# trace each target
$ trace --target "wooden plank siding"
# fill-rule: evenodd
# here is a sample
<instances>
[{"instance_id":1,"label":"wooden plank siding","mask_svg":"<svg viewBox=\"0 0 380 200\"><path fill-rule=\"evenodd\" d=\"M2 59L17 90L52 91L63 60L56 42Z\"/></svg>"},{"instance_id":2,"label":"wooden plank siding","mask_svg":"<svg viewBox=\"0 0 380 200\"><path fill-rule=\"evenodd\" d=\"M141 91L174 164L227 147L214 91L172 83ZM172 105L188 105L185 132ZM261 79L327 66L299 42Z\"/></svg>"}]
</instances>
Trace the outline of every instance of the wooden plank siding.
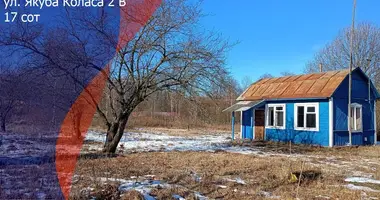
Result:
<instances>
[{"instance_id":1,"label":"wooden plank siding","mask_svg":"<svg viewBox=\"0 0 380 200\"><path fill-rule=\"evenodd\" d=\"M371 91L370 101L369 99L368 88L368 81L364 75L358 71L357 71L352 74L352 103L356 103L362 105L362 110L363 132L357 133L352 133L352 145L367 145L374 144L375 136L375 121L374 117L375 105L376 94L374 90ZM348 125L348 77L343 80L343 82L335 92L333 96L334 100L334 141L334 146L341 146L345 145L349 142Z\"/></svg>"},{"instance_id":2,"label":"wooden plank siding","mask_svg":"<svg viewBox=\"0 0 380 200\"><path fill-rule=\"evenodd\" d=\"M266 128L266 139L274 141L287 142L292 141L292 143L297 143L318 145L323 146L329 146L329 105L328 98L324 100L291 100L285 101L267 102L273 104L286 104L286 110L285 129L276 129ZM319 131L300 131L294 129L294 103L319 103L319 120Z\"/></svg>"},{"instance_id":3,"label":"wooden plank siding","mask_svg":"<svg viewBox=\"0 0 380 200\"><path fill-rule=\"evenodd\" d=\"M330 72L265 79L260 80L250 86L237 100L256 101L260 99L264 103L259 107L255 107L243 112L242 127L242 135L243 139L263 138L267 140L308 144L324 146L339 146L348 144L348 70ZM378 91L372 85L369 95L368 78L359 67L352 72L352 103L356 103L362 105L362 122L363 128L362 132L354 132L352 135L352 145L369 145L374 144L376 139L375 132L376 127L375 110L375 100L380 98ZM319 128L314 131L296 130L294 126L295 109L295 103L317 103L319 108L318 112ZM256 122L259 118L265 121L268 114L256 114L254 110L265 109L268 104L285 104L285 129L277 129L265 127L263 131L259 127L255 127L256 123L263 127L262 121Z\"/></svg>"}]
</instances>

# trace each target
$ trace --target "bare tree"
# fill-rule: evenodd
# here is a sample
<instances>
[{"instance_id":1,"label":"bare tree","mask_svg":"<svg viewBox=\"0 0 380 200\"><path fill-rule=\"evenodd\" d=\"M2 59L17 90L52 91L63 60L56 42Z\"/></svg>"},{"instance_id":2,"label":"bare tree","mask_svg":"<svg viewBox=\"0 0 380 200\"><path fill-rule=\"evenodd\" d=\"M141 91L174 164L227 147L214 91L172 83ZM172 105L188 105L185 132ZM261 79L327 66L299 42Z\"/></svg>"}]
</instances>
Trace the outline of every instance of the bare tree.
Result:
<instances>
[{"instance_id":1,"label":"bare tree","mask_svg":"<svg viewBox=\"0 0 380 200\"><path fill-rule=\"evenodd\" d=\"M268 78L273 78L274 76L273 75L269 73L266 73L262 75L258 78L258 80Z\"/></svg>"},{"instance_id":2,"label":"bare tree","mask_svg":"<svg viewBox=\"0 0 380 200\"><path fill-rule=\"evenodd\" d=\"M295 73L288 71L284 71L279 74L282 76L292 76L297 75Z\"/></svg>"},{"instance_id":3,"label":"bare tree","mask_svg":"<svg viewBox=\"0 0 380 200\"><path fill-rule=\"evenodd\" d=\"M26 98L28 91L28 87L25 81L21 75L17 70L11 69L1 65L0 70L0 89L1 87L0 94L0 131L4 132L7 131L7 124L11 122L12 117L14 117L17 112L21 110L22 105L24 104L23 100Z\"/></svg>"},{"instance_id":4,"label":"bare tree","mask_svg":"<svg viewBox=\"0 0 380 200\"><path fill-rule=\"evenodd\" d=\"M241 87L243 91L250 86L253 82L252 77L250 76L244 76L242 80L241 81Z\"/></svg>"},{"instance_id":5,"label":"bare tree","mask_svg":"<svg viewBox=\"0 0 380 200\"><path fill-rule=\"evenodd\" d=\"M107 64L106 58L112 53L112 49L116 44L113 26L106 22L113 16L108 15L104 10L98 13L90 12L65 13L67 22L63 22L62 26L47 33L41 31L41 27L23 24L19 24L19 28L13 28L0 33L0 44L9 48L20 49L26 54L34 56L33 65L43 69L56 70L73 81L77 86L85 87L93 73L101 73L107 82L106 87L107 101L102 101L109 105L102 107L95 105L90 96L89 103L96 107L99 116L107 127L107 136L103 151L109 153L114 153L123 134L126 125L133 110L142 102L156 92L167 90L174 91L180 91L187 97L209 95L215 85L222 84L224 79L228 74L224 66L225 53L230 46L221 36L215 33L201 30L197 23L202 16L199 2L166 0L161 5L137 33L133 39L127 43L125 47L117 48L116 56L112 60L109 73L105 72L102 67ZM129 15L132 8L122 10L129 21L125 23L144 23ZM136 12L146 12L140 8ZM94 40L89 39L92 35Z\"/></svg>"},{"instance_id":6,"label":"bare tree","mask_svg":"<svg viewBox=\"0 0 380 200\"><path fill-rule=\"evenodd\" d=\"M244 76L242 80L240 85L242 90L243 91L249 87L252 83L254 83L253 79L249 76ZM257 80L268 78L274 78L275 76L271 75L273 74L267 73L265 73L261 75ZM291 76L296 75L293 73L288 71L284 71L279 74L282 76Z\"/></svg>"},{"instance_id":7,"label":"bare tree","mask_svg":"<svg viewBox=\"0 0 380 200\"><path fill-rule=\"evenodd\" d=\"M121 138L130 115L137 106L148 97L157 92L165 90L173 90L184 89L189 97L201 94L207 94L212 89L213 85L221 83L222 79L227 73L224 67L224 54L228 46L219 36L212 33L198 33L196 25L201 15L199 4L191 4L185 1L168 1L164 2L136 36L127 46L119 51L117 56L114 61L114 66L111 71L108 85L108 89L115 94L113 98L117 99L110 106L113 114L111 118L101 114L108 128L106 143L103 152L114 153Z\"/></svg>"},{"instance_id":8,"label":"bare tree","mask_svg":"<svg viewBox=\"0 0 380 200\"><path fill-rule=\"evenodd\" d=\"M9 117L10 117L15 106L17 101L17 97L10 90L12 84L8 78L9 74L2 71L0 74L0 88L3 88L0 93L0 131L5 132L6 130L6 123Z\"/></svg>"},{"instance_id":9,"label":"bare tree","mask_svg":"<svg viewBox=\"0 0 380 200\"><path fill-rule=\"evenodd\" d=\"M380 27L374 24L368 23L359 23L354 32L354 40L353 67L361 67L374 82L379 86L380 82ZM336 38L315 54L314 58L309 62L307 64L305 68L305 72L319 72L319 64L322 64L324 71L335 70L346 68L348 68L350 61L350 28L346 28L341 30Z\"/></svg>"}]
</instances>

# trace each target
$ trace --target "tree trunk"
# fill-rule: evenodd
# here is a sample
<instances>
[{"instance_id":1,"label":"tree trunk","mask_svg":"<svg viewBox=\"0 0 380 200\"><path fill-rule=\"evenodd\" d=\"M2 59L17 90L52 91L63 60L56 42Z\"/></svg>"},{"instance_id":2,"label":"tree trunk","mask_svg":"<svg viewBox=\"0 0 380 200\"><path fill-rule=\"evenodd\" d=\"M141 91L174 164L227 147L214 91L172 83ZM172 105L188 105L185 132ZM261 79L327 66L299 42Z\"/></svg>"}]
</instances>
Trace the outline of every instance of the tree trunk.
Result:
<instances>
[{"instance_id":1,"label":"tree trunk","mask_svg":"<svg viewBox=\"0 0 380 200\"><path fill-rule=\"evenodd\" d=\"M124 130L128 120L128 116L113 123L107 132L107 136L105 144L103 150L103 152L109 154L113 154L116 152L117 148L118 145L124 133Z\"/></svg>"},{"instance_id":2,"label":"tree trunk","mask_svg":"<svg viewBox=\"0 0 380 200\"><path fill-rule=\"evenodd\" d=\"M5 118L2 118L1 121L0 131L2 132L6 132L6 123Z\"/></svg>"}]
</instances>

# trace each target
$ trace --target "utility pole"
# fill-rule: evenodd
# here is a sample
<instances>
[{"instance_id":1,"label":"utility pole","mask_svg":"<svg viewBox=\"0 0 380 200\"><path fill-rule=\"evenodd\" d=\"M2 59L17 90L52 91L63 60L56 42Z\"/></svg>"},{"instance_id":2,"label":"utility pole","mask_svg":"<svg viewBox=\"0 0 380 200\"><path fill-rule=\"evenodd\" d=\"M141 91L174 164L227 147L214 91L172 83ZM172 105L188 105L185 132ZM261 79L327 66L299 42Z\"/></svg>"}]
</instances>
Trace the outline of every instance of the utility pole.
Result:
<instances>
[{"instance_id":1,"label":"utility pole","mask_svg":"<svg viewBox=\"0 0 380 200\"><path fill-rule=\"evenodd\" d=\"M370 102L371 98L371 79L368 75L368 102L371 103L371 100ZM371 62L371 59L368 58L367 61L368 62L367 66L367 70L369 70Z\"/></svg>"},{"instance_id":2,"label":"utility pole","mask_svg":"<svg viewBox=\"0 0 380 200\"><path fill-rule=\"evenodd\" d=\"M351 147L352 143L352 137L351 118L352 118L351 107L352 88L352 77L353 59L353 44L354 38L355 20L356 2L356 0L353 1L352 19L352 23L350 41L350 56L349 75L349 89L348 108L348 121L349 139L349 144Z\"/></svg>"}]
</instances>

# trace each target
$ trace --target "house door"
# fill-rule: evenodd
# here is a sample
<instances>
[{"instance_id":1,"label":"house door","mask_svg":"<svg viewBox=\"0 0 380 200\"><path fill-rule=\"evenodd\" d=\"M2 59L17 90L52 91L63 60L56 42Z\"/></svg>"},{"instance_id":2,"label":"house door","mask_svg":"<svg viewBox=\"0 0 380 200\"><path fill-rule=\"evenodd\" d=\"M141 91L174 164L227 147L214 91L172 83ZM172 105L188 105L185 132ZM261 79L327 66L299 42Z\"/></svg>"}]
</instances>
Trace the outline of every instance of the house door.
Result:
<instances>
[{"instance_id":1,"label":"house door","mask_svg":"<svg viewBox=\"0 0 380 200\"><path fill-rule=\"evenodd\" d=\"M245 139L253 139L253 133L252 124L253 110L251 109L247 110L242 112L242 138Z\"/></svg>"},{"instance_id":2,"label":"house door","mask_svg":"<svg viewBox=\"0 0 380 200\"><path fill-rule=\"evenodd\" d=\"M255 140L264 140L264 136L265 114L264 110L256 110L255 113Z\"/></svg>"}]
</instances>

